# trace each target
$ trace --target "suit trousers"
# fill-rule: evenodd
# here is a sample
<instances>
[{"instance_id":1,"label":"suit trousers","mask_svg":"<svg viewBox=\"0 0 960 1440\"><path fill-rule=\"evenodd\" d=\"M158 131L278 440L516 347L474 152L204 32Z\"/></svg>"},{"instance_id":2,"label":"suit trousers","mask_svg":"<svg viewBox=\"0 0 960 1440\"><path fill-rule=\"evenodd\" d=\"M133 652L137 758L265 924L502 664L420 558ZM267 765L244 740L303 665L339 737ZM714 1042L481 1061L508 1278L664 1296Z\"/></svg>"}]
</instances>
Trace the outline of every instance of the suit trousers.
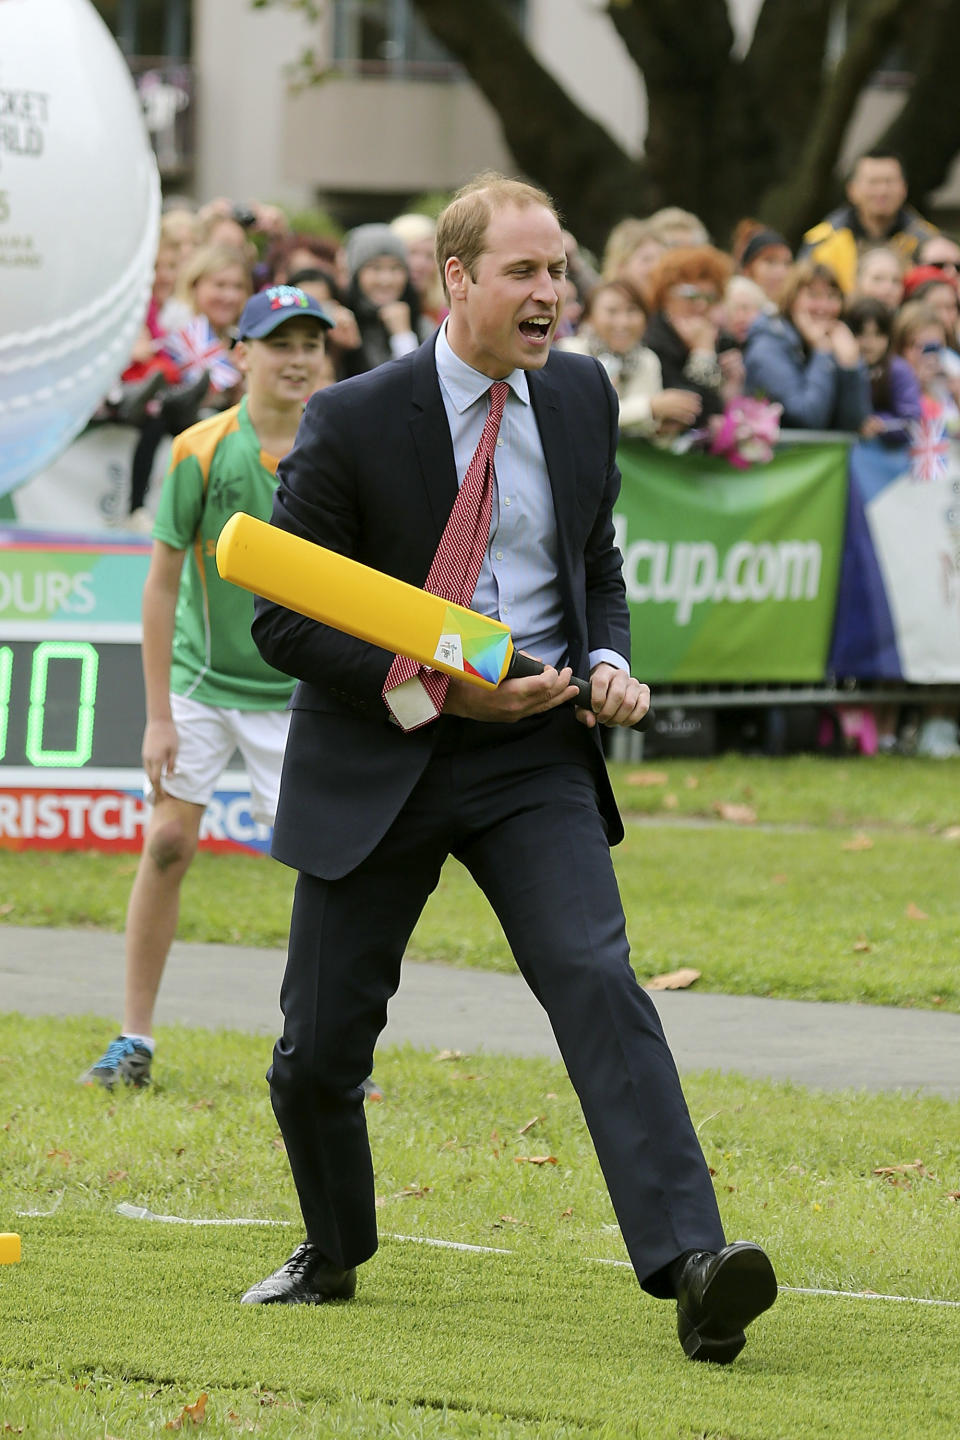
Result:
<instances>
[{"instance_id":1,"label":"suit trousers","mask_svg":"<svg viewBox=\"0 0 960 1440\"><path fill-rule=\"evenodd\" d=\"M281 994L284 1023L267 1077L309 1238L335 1266L350 1267L367 1260L377 1249L374 1180L361 1085L372 1069L375 1043L386 1022L388 1001L399 986L403 950L450 853L464 864L490 901L524 978L547 1013L572 1083L577 1092L634 1269L643 1288L665 1298L673 1293L665 1268L687 1249L719 1250L725 1242L712 1184L655 1007L632 973L623 911L593 779L600 757L590 733L565 708L508 726L441 718L437 748L406 804L374 851L348 875L332 881L300 872L293 902L288 958Z\"/></svg>"}]
</instances>

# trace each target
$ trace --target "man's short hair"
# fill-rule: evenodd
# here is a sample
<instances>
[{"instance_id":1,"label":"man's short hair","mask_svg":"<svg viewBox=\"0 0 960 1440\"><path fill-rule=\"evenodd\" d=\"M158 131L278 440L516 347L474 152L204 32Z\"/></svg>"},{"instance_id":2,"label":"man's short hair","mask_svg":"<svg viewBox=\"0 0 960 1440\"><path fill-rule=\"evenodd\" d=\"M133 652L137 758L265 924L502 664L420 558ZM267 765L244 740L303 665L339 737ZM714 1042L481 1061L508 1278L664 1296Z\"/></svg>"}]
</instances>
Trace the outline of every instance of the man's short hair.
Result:
<instances>
[{"instance_id":1,"label":"man's short hair","mask_svg":"<svg viewBox=\"0 0 960 1440\"><path fill-rule=\"evenodd\" d=\"M905 185L907 181L906 170L902 156L897 152L883 146L876 146L864 152L853 161L848 176L848 183L853 178L862 160L893 161L899 166Z\"/></svg>"},{"instance_id":2,"label":"man's short hair","mask_svg":"<svg viewBox=\"0 0 960 1440\"><path fill-rule=\"evenodd\" d=\"M485 248L487 228L494 212L511 205L521 208L540 206L546 209L561 223L557 209L552 199L546 192L531 184L491 171L481 173L460 189L438 218L436 232L436 258L445 293L449 297L445 274L445 262L452 257L458 258L471 278L475 278L476 265Z\"/></svg>"}]
</instances>

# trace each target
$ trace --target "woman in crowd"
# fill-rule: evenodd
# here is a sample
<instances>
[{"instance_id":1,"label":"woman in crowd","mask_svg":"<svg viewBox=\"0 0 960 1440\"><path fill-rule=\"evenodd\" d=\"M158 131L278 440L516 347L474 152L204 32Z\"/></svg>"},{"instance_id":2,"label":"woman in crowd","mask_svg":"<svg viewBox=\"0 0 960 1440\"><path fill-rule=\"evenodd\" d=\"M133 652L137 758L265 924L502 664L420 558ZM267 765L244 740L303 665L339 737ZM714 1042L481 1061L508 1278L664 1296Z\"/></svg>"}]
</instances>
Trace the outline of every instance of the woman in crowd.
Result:
<instances>
[{"instance_id":1,"label":"woman in crowd","mask_svg":"<svg viewBox=\"0 0 960 1440\"><path fill-rule=\"evenodd\" d=\"M411 282L404 243L385 223L361 225L347 234L345 242L345 258L351 280L345 298L358 323L361 342L359 348L344 355L344 374L360 374L413 350L432 333L434 325L421 316L418 296Z\"/></svg>"},{"instance_id":2,"label":"woman in crowd","mask_svg":"<svg viewBox=\"0 0 960 1440\"><path fill-rule=\"evenodd\" d=\"M707 228L697 215L676 206L668 206L657 211L648 217L646 222L651 232L666 249L708 246L710 237Z\"/></svg>"},{"instance_id":3,"label":"woman in crowd","mask_svg":"<svg viewBox=\"0 0 960 1440\"><path fill-rule=\"evenodd\" d=\"M769 302L774 305L778 303L781 290L793 260L791 249L782 235L758 221L747 219L740 222L733 235L732 252L738 273L754 281L760 288Z\"/></svg>"},{"instance_id":4,"label":"woman in crowd","mask_svg":"<svg viewBox=\"0 0 960 1440\"><path fill-rule=\"evenodd\" d=\"M956 276L938 266L921 266L912 268L904 277L904 297L909 302L921 302L935 313L943 325L945 338L939 359L941 387L948 402L947 407L951 417L960 404L960 301Z\"/></svg>"},{"instance_id":5,"label":"woman in crowd","mask_svg":"<svg viewBox=\"0 0 960 1440\"><path fill-rule=\"evenodd\" d=\"M707 245L666 250L649 277L651 316L644 341L660 360L664 388L687 390L700 397L700 421L722 412L729 391L718 351L722 298L733 267L729 256Z\"/></svg>"},{"instance_id":6,"label":"woman in crowd","mask_svg":"<svg viewBox=\"0 0 960 1440\"><path fill-rule=\"evenodd\" d=\"M171 248L175 273L178 274L182 267L200 244L200 226L195 213L178 202L162 213L160 223L160 243Z\"/></svg>"},{"instance_id":7,"label":"woman in crowd","mask_svg":"<svg viewBox=\"0 0 960 1440\"><path fill-rule=\"evenodd\" d=\"M401 240L405 248L410 281L417 295L422 316L436 327L448 313L435 255L435 222L428 216L417 213L404 213L390 221L390 228Z\"/></svg>"},{"instance_id":8,"label":"woman in crowd","mask_svg":"<svg viewBox=\"0 0 960 1440\"><path fill-rule=\"evenodd\" d=\"M893 312L879 300L869 297L853 300L843 316L858 344L862 361L867 366L870 383L870 413L861 426L861 434L866 438L878 437L888 443L905 443L909 437L908 425L922 417L920 388L912 368L902 356L894 353L892 348Z\"/></svg>"},{"instance_id":9,"label":"woman in crowd","mask_svg":"<svg viewBox=\"0 0 960 1440\"><path fill-rule=\"evenodd\" d=\"M227 347L233 342L233 330L252 287L250 267L245 251L231 247L201 246L191 254L179 271L173 297L163 312L167 333L180 330L198 316L205 316L216 334Z\"/></svg>"},{"instance_id":10,"label":"woman in crowd","mask_svg":"<svg viewBox=\"0 0 960 1440\"><path fill-rule=\"evenodd\" d=\"M192 253L180 271L174 297L164 309L168 329L163 342L164 351L178 364L180 382L151 402L157 409L144 418L132 461L129 506L132 528L148 528L152 521L143 509L156 455L164 436L174 436L197 420L202 408L226 409L240 398L243 377L229 364L228 357L238 319L252 289L250 268L243 252L228 248L201 247ZM205 318L213 339L208 345L219 340L219 351L193 363L182 341L184 333L189 337L193 320Z\"/></svg>"},{"instance_id":11,"label":"woman in crowd","mask_svg":"<svg viewBox=\"0 0 960 1440\"><path fill-rule=\"evenodd\" d=\"M133 349L130 363L121 376L123 386L136 386L138 398L143 405L158 392L177 383L179 379L179 371L175 362L162 351L166 328L160 317L173 295L177 281L180 252L177 243L164 236L162 228L156 256L152 291L143 326ZM142 418L142 409L137 418Z\"/></svg>"},{"instance_id":12,"label":"woman in crowd","mask_svg":"<svg viewBox=\"0 0 960 1440\"><path fill-rule=\"evenodd\" d=\"M639 294L645 294L650 274L667 247L654 233L649 223L629 216L613 227L607 238L602 261L602 280L607 281L623 281Z\"/></svg>"},{"instance_id":13,"label":"woman in crowd","mask_svg":"<svg viewBox=\"0 0 960 1440\"><path fill-rule=\"evenodd\" d=\"M904 268L900 254L890 246L878 244L866 248L860 256L852 299L871 298L881 301L892 311L896 310L904 297Z\"/></svg>"},{"instance_id":14,"label":"woman in crowd","mask_svg":"<svg viewBox=\"0 0 960 1440\"><path fill-rule=\"evenodd\" d=\"M904 299L911 302L921 302L935 313L944 327L945 341L940 360L941 375L950 388L955 402L960 400L960 307L956 278L937 267L921 266L910 269L904 277Z\"/></svg>"},{"instance_id":15,"label":"woman in crowd","mask_svg":"<svg viewBox=\"0 0 960 1440\"><path fill-rule=\"evenodd\" d=\"M594 356L603 363L620 401L620 429L623 434L652 436L660 429L686 429L696 421L701 408L699 397L688 390L663 390L660 364L653 352L642 343L647 321L647 316L640 297L628 286L616 280L598 284L588 296L578 335L557 341L557 348Z\"/></svg>"},{"instance_id":16,"label":"woman in crowd","mask_svg":"<svg viewBox=\"0 0 960 1440\"><path fill-rule=\"evenodd\" d=\"M785 428L859 431L870 410L869 379L854 336L840 318L844 297L832 269L806 259L792 267L782 289L778 314L758 317L750 332L745 350L746 390L783 405L782 422Z\"/></svg>"},{"instance_id":17,"label":"woman in crowd","mask_svg":"<svg viewBox=\"0 0 960 1440\"><path fill-rule=\"evenodd\" d=\"M892 333L892 348L912 369L920 389L923 418L942 421L954 433L958 428L958 408L942 366L942 356L946 343L946 331L942 320L934 308L922 300L910 300L903 305L895 317Z\"/></svg>"}]
</instances>

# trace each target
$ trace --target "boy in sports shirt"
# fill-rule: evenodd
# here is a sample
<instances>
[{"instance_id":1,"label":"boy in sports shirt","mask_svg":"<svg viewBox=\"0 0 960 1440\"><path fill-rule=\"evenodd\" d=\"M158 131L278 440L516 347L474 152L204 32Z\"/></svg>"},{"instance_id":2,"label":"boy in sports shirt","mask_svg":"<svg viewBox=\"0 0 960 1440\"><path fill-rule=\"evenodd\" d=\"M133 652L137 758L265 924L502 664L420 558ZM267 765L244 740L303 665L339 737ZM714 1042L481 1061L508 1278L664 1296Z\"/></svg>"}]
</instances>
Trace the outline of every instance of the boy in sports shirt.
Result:
<instances>
[{"instance_id":1,"label":"boy in sports shirt","mask_svg":"<svg viewBox=\"0 0 960 1440\"><path fill-rule=\"evenodd\" d=\"M296 682L264 663L252 640L253 596L218 577L215 556L217 539L226 520L238 509L269 520L279 459L292 447L305 401L324 382L325 332L335 323L321 304L294 286L276 286L251 297L241 316L232 360L247 378L246 394L239 404L191 427L176 438L153 529L153 553L143 596L143 658L147 718L141 755L152 792L153 808L128 907L125 934L125 1000L122 1032L80 1080L110 1089L120 1080L138 1087L149 1084L153 1051L153 1013L166 959L177 928L181 883L196 852L202 816L234 748L240 749L250 782L253 818L273 823L289 716L286 707Z\"/></svg>"}]
</instances>

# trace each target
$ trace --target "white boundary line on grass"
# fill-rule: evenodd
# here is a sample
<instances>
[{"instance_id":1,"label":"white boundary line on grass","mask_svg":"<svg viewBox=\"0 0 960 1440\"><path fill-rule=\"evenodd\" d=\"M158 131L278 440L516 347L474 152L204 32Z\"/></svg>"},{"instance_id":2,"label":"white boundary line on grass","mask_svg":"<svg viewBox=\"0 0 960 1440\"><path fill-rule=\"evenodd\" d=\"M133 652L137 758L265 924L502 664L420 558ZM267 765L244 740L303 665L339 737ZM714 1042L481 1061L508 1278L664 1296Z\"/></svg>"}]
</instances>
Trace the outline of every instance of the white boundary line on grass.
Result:
<instances>
[{"instance_id":1,"label":"white boundary line on grass","mask_svg":"<svg viewBox=\"0 0 960 1440\"><path fill-rule=\"evenodd\" d=\"M517 1252L507 1249L475 1245L435 1238L427 1237L404 1235L388 1232L380 1232L383 1237L403 1242L418 1243L438 1248L448 1248L467 1252L504 1255L512 1255Z\"/></svg>"},{"instance_id":2,"label":"white boundary line on grass","mask_svg":"<svg viewBox=\"0 0 960 1440\"><path fill-rule=\"evenodd\" d=\"M960 1301L944 1299L890 1295L870 1291L858 1292L847 1292L836 1290L779 1285L779 1290L789 1293L819 1296L827 1296L868 1300L879 1300L939 1307L960 1308Z\"/></svg>"},{"instance_id":3,"label":"white boundary line on grass","mask_svg":"<svg viewBox=\"0 0 960 1440\"><path fill-rule=\"evenodd\" d=\"M291 1221L266 1218L192 1218L158 1214L145 1207L140 1207L121 1202L116 1207L116 1212L126 1218L194 1226L253 1226L282 1227L292 1225Z\"/></svg>"},{"instance_id":4,"label":"white boundary line on grass","mask_svg":"<svg viewBox=\"0 0 960 1440\"><path fill-rule=\"evenodd\" d=\"M126 1218L198 1226L256 1226L287 1227L295 1222L265 1218L227 1218L197 1219L156 1214L145 1207L139 1207L123 1202L116 1206L116 1212ZM960 1308L960 1301L943 1299L882 1294L870 1291L858 1292L780 1285L778 1289L785 1293L815 1296L915 1304L945 1308ZM515 1251L503 1248L475 1245L431 1237L406 1235L381 1231L383 1238L470 1253L505 1255L516 1255ZM630 1262L613 1258L589 1257L589 1262L633 1270Z\"/></svg>"}]
</instances>

